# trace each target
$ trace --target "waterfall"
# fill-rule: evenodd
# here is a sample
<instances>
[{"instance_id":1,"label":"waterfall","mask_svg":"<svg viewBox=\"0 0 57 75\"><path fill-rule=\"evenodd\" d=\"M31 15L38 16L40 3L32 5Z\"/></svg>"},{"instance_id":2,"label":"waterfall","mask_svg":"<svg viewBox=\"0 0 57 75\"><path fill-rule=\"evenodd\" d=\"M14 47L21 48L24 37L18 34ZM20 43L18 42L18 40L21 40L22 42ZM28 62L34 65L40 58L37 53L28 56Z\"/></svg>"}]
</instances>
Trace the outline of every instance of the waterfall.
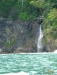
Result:
<instances>
[{"instance_id":1,"label":"waterfall","mask_svg":"<svg viewBox=\"0 0 57 75\"><path fill-rule=\"evenodd\" d=\"M37 52L42 52L43 45L42 42L43 34L42 29L40 24L39 29L39 35L37 45Z\"/></svg>"}]
</instances>

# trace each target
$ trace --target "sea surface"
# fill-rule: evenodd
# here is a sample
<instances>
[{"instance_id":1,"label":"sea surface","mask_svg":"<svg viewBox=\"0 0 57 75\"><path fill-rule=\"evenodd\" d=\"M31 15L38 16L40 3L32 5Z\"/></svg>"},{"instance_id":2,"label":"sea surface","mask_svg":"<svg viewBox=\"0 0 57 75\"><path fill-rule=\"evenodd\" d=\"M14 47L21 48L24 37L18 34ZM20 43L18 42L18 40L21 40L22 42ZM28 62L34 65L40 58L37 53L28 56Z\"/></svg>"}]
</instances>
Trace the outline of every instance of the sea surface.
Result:
<instances>
[{"instance_id":1,"label":"sea surface","mask_svg":"<svg viewBox=\"0 0 57 75\"><path fill-rule=\"evenodd\" d=\"M57 54L55 53L29 53L31 54L27 53L29 54L23 53L25 54L21 53L23 54L0 54L0 75L57 75Z\"/></svg>"}]
</instances>

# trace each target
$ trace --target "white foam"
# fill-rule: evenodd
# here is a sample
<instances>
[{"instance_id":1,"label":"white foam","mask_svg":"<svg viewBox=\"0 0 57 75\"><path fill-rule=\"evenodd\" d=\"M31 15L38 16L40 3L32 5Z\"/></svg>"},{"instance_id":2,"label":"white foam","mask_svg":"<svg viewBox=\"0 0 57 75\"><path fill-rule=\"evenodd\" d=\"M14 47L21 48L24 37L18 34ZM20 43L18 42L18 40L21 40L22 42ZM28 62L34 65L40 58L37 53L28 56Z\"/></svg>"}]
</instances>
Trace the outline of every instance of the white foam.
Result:
<instances>
[{"instance_id":1,"label":"white foam","mask_svg":"<svg viewBox=\"0 0 57 75\"><path fill-rule=\"evenodd\" d=\"M24 72L20 72L18 73L13 73L1 74L0 75L30 75L28 73Z\"/></svg>"},{"instance_id":2,"label":"white foam","mask_svg":"<svg viewBox=\"0 0 57 75\"><path fill-rule=\"evenodd\" d=\"M56 50L52 53L57 53L57 50Z\"/></svg>"}]
</instances>

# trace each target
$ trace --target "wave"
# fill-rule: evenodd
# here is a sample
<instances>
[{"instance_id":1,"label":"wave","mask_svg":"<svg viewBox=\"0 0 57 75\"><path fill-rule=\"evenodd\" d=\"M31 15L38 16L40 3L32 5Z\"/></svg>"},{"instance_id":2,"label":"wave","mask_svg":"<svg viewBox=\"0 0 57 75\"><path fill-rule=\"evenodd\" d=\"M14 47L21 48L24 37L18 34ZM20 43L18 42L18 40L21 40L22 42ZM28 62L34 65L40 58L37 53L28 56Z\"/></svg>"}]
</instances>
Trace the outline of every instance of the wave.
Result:
<instances>
[{"instance_id":1,"label":"wave","mask_svg":"<svg viewBox=\"0 0 57 75\"><path fill-rule=\"evenodd\" d=\"M57 53L57 50L56 50L52 53Z\"/></svg>"},{"instance_id":2,"label":"wave","mask_svg":"<svg viewBox=\"0 0 57 75\"><path fill-rule=\"evenodd\" d=\"M29 75L29 73L23 72L22 71L18 73L12 73L0 74L1 75Z\"/></svg>"}]
</instances>

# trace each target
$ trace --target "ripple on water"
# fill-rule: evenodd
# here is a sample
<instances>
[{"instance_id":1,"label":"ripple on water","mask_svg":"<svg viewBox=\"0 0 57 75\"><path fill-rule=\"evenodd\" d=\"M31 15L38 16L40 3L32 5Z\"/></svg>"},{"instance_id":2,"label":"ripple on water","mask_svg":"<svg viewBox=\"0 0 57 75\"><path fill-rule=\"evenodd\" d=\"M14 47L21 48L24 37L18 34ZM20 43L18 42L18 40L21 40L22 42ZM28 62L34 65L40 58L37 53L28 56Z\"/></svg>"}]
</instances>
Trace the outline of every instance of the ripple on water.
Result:
<instances>
[{"instance_id":1,"label":"ripple on water","mask_svg":"<svg viewBox=\"0 0 57 75\"><path fill-rule=\"evenodd\" d=\"M34 54L31 53L29 54L4 54L0 55L0 75L3 73L5 75L16 75L14 74L19 75L20 75L20 72L24 73L22 74L25 75L25 73L28 75L34 75L32 74L37 75L39 74L40 75L44 74L42 75L47 74L49 73L47 72L51 73L49 74L54 73L54 75L57 73L57 66L56 68L57 64L57 54L51 53L32 53ZM5 74L6 73L8 74Z\"/></svg>"}]
</instances>

